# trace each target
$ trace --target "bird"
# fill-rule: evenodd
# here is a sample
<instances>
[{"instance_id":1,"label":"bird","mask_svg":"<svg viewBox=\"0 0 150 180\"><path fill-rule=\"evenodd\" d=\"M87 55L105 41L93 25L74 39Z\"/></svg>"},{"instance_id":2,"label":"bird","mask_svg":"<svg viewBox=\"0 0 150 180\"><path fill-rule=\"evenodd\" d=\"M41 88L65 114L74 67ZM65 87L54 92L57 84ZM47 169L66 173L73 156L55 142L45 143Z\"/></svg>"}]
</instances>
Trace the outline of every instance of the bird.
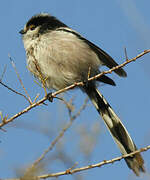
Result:
<instances>
[{"instance_id":1,"label":"bird","mask_svg":"<svg viewBox=\"0 0 150 180\"><path fill-rule=\"evenodd\" d=\"M80 34L76 31L71 28L55 17L48 13L40 13L31 17L27 22L24 27L20 32L23 42L26 53L27 65L29 71L41 82L43 78L47 89L59 90L78 82L83 82L83 86L79 87L82 92L86 93L96 109L103 120L111 135L123 155L128 154L137 150L137 148L126 128L121 121L110 105L98 89L98 81L109 85L116 86L115 82L108 76L104 75L92 81L88 81L88 77L92 77L100 73L100 67L103 66L110 68L116 67L118 65L112 57L107 53L96 45L85 38ZM144 161L140 153L124 158L129 168L133 170L133 171L138 177L141 172L145 172ZM125 77L128 75L123 68L120 68L113 71L121 77Z\"/></svg>"}]
</instances>

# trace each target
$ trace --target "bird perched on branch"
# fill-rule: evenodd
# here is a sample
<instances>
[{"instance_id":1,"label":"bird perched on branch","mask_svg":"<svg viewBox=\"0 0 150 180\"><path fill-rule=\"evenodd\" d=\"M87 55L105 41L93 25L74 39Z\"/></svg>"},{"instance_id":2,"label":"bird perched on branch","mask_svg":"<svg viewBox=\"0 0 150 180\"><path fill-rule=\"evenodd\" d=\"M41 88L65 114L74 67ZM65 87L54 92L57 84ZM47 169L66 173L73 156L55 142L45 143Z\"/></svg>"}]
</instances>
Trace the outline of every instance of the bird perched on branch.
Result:
<instances>
[{"instance_id":1,"label":"bird perched on branch","mask_svg":"<svg viewBox=\"0 0 150 180\"><path fill-rule=\"evenodd\" d=\"M84 86L80 87L79 88L88 95L93 104L104 121L108 129L114 140L118 146L122 154L127 154L137 150L136 146L129 134L127 130L124 126L119 118L106 100L97 88L96 82L102 82L111 85L115 86L115 82L111 79L105 75L102 76L92 81L87 81L88 77L92 77L100 73L99 67L104 65L108 67L108 68L112 68L118 65L108 54L88 40L83 37L77 32L70 28L62 22L53 16L46 13L42 13L34 16L28 21L21 32L27 57L27 62L28 68L35 77L42 81L42 77L45 81L45 85L48 89L52 89L59 90L66 87L71 85L77 82L84 82ZM131 168L138 177L141 171L144 172L144 161L139 152L131 157L124 158L129 168ZM115 73L122 77L126 77L127 75L125 71L121 68L114 70Z\"/></svg>"}]
</instances>

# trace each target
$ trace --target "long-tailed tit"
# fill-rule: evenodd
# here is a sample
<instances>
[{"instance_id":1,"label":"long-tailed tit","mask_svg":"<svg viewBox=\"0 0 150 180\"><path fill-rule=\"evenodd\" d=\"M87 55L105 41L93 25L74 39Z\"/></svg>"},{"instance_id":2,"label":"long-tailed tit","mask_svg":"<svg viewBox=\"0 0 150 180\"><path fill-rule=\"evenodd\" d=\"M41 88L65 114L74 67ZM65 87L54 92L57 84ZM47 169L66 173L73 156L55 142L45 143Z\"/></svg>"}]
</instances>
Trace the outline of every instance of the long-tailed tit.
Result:
<instances>
[{"instance_id":1,"label":"long-tailed tit","mask_svg":"<svg viewBox=\"0 0 150 180\"><path fill-rule=\"evenodd\" d=\"M52 89L59 90L68 86L76 82L85 82L85 85L80 89L87 94L100 115L104 121L108 129L123 155L130 153L138 149L136 147L127 130L124 126L119 118L106 100L103 96L98 90L96 86L96 81L97 81L112 85L116 85L114 81L108 77L104 75L97 79L93 81L87 81L88 76L92 77L100 73L99 67L104 65L110 68L114 67L118 65L108 54L88 40L83 37L78 33L63 23L53 16L45 13L41 13L32 17L26 24L23 30L19 31L21 32L27 57L27 62L28 68L35 77L41 80L41 76L46 79L45 84L48 89ZM140 171L144 172L144 161L139 152L131 157L124 158L128 166L128 167L132 169L136 175L140 175ZM115 73L122 77L126 77L126 72L121 68L115 70Z\"/></svg>"}]
</instances>

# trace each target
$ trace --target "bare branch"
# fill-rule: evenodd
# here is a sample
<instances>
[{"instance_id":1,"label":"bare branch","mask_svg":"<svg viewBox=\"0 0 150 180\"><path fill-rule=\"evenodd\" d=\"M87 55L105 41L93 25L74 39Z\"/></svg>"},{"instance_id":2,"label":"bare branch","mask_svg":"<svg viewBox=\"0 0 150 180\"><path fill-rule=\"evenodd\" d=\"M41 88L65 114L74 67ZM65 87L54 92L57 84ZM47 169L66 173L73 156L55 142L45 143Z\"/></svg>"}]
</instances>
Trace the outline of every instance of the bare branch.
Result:
<instances>
[{"instance_id":1,"label":"bare branch","mask_svg":"<svg viewBox=\"0 0 150 180\"><path fill-rule=\"evenodd\" d=\"M33 108L42 104L47 100L47 97L45 97L43 98L37 102L35 103L34 103L26 108L20 112L16 114L10 118L5 121L5 124L4 122L0 123L0 128L7 124L11 122L15 119L23 114L28 112L29 111Z\"/></svg>"},{"instance_id":2,"label":"bare branch","mask_svg":"<svg viewBox=\"0 0 150 180\"><path fill-rule=\"evenodd\" d=\"M104 74L108 74L113 72L115 70L125 66L126 65L134 61L135 61L141 57L148 53L150 53L150 49L146 50L135 57L131 59L127 60L123 63L115 67L114 67L107 71L104 71L97 75L88 79L88 81L91 81L96 79L104 75ZM6 124L10 123L11 122L18 117L25 113L29 111L33 108L42 104L47 100L47 96L44 97L40 100L35 103L32 104L20 112L16 114L10 118L5 121L5 123L0 123L0 127L2 127ZM75 83L63 89L57 91L51 94L53 95L51 95L54 99L56 96L57 95L66 91L74 88L78 86L82 86L85 84L82 82L78 82L76 83Z\"/></svg>"},{"instance_id":3,"label":"bare branch","mask_svg":"<svg viewBox=\"0 0 150 180\"><path fill-rule=\"evenodd\" d=\"M114 158L110 160L105 160L99 163L85 166L83 167L72 169L73 170L68 169L64 171L61 172L48 174L39 176L37 177L41 179L46 179L52 177L58 177L64 175L72 174L83 171L98 167L101 167L107 164L111 164L117 161L119 161L126 158L142 152L146 151L150 149L150 144L149 146L142 148L131 153L121 156Z\"/></svg>"},{"instance_id":4,"label":"bare branch","mask_svg":"<svg viewBox=\"0 0 150 180\"><path fill-rule=\"evenodd\" d=\"M54 140L51 144L38 159L33 163L31 167L27 169L26 173L29 174L27 173L33 170L31 169L35 169L38 164L43 160L49 151L51 151L56 144L64 135L67 130L72 126L73 122L81 113L85 108L87 104L88 100L88 98L86 98L83 105L81 106L79 110L74 116L70 116L70 120L68 124L63 128L59 134ZM67 103L67 108L69 109L70 107Z\"/></svg>"},{"instance_id":5,"label":"bare branch","mask_svg":"<svg viewBox=\"0 0 150 180\"><path fill-rule=\"evenodd\" d=\"M37 159L33 164L31 168L33 168L38 164L39 164L40 161L43 160L47 153L53 149L53 148L59 140L63 137L65 132L70 128L73 122L74 121L69 121L69 123L63 128L59 134L54 140L51 144L44 152L40 157L40 158Z\"/></svg>"},{"instance_id":6,"label":"bare branch","mask_svg":"<svg viewBox=\"0 0 150 180\"><path fill-rule=\"evenodd\" d=\"M97 80L95 79L99 78L105 74L110 74L115 70L121 68L130 63L137 60L138 59L148 53L150 53L150 49L146 50L135 57L131 59L127 60L123 63L117 66L112 68L107 71L104 71L97 75L88 79L88 81ZM68 90L75 88L77 86L84 86L84 83L82 82L79 82L75 83L65 88L60 90L53 93L52 96L54 97L59 94Z\"/></svg>"},{"instance_id":7,"label":"bare branch","mask_svg":"<svg viewBox=\"0 0 150 180\"><path fill-rule=\"evenodd\" d=\"M89 100L88 97L87 97L84 102L84 103L80 108L78 112L74 115L72 116L70 120L72 121L78 117L79 115L80 117L81 112L86 108L88 100Z\"/></svg>"},{"instance_id":8,"label":"bare branch","mask_svg":"<svg viewBox=\"0 0 150 180\"><path fill-rule=\"evenodd\" d=\"M75 108L73 104L73 102L75 98L75 96L73 96L69 101L69 102L64 99L63 100L64 105L65 104L67 109L68 109L69 116L70 118L72 113L75 109Z\"/></svg>"},{"instance_id":9,"label":"bare branch","mask_svg":"<svg viewBox=\"0 0 150 180\"><path fill-rule=\"evenodd\" d=\"M57 177L65 175L69 175L71 174L71 175L78 172L84 171L95 168L100 167L101 167L108 164L112 164L117 161L119 161L126 158L142 152L147 151L150 149L150 145L145 147L128 154L114 158L110 160L103 160L102 162L95 164L88 165L83 167L77 168L72 167L61 172L48 174L37 176L30 177L30 180L36 180L45 179L53 177ZM25 178L20 177L22 178L18 178L14 179L13 178L9 179L3 179L6 180L22 180ZM27 180L26 178L25 180ZM76 166L76 163L75 164Z\"/></svg>"},{"instance_id":10,"label":"bare branch","mask_svg":"<svg viewBox=\"0 0 150 180\"><path fill-rule=\"evenodd\" d=\"M3 78L6 71L7 65L5 65L4 69L1 76L0 80L1 82Z\"/></svg>"},{"instance_id":11,"label":"bare branch","mask_svg":"<svg viewBox=\"0 0 150 180\"><path fill-rule=\"evenodd\" d=\"M24 97L28 102L28 98L26 96L19 92L13 89L7 85L5 84L0 80L0 84L7 88L8 90L12 91L12 92Z\"/></svg>"},{"instance_id":12,"label":"bare branch","mask_svg":"<svg viewBox=\"0 0 150 180\"><path fill-rule=\"evenodd\" d=\"M38 93L35 98L33 102L34 104L36 102L40 95L39 93Z\"/></svg>"},{"instance_id":13,"label":"bare branch","mask_svg":"<svg viewBox=\"0 0 150 180\"><path fill-rule=\"evenodd\" d=\"M25 89L25 87L22 81L16 67L14 62L10 55L8 55L11 62L11 63L16 73L16 75L17 75L18 79L22 87L23 88L25 93L26 93L27 97L25 99L28 99L29 103L32 104L32 102L31 99L26 89ZM27 97L28 97L28 98Z\"/></svg>"},{"instance_id":14,"label":"bare branch","mask_svg":"<svg viewBox=\"0 0 150 180\"><path fill-rule=\"evenodd\" d=\"M125 53L126 61L128 61L127 49L126 48L124 49Z\"/></svg>"},{"instance_id":15,"label":"bare branch","mask_svg":"<svg viewBox=\"0 0 150 180\"><path fill-rule=\"evenodd\" d=\"M33 48L31 48L30 53L31 53L34 60L34 62L33 60L36 69L38 73L37 75L40 79L41 83L45 93L45 96L47 96L46 82L47 78L46 76L45 78L38 63L35 57L33 52Z\"/></svg>"}]
</instances>

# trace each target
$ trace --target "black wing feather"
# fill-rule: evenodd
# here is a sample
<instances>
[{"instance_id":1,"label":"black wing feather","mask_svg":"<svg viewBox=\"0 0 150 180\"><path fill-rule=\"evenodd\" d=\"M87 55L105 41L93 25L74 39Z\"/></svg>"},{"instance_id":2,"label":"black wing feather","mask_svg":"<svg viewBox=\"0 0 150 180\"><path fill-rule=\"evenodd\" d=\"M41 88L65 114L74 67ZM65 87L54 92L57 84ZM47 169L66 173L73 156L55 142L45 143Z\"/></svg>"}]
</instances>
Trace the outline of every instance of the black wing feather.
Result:
<instances>
[{"instance_id":1,"label":"black wing feather","mask_svg":"<svg viewBox=\"0 0 150 180\"><path fill-rule=\"evenodd\" d=\"M83 40L89 45L92 50L96 53L99 58L104 64L105 65L110 68L112 68L116 66L118 66L118 65L113 59L113 58L100 48L91 42L86 39L82 37L81 36L82 40ZM126 77L127 75L127 73L122 69L124 68L118 68L120 69L116 69L114 72L118 74L119 76Z\"/></svg>"},{"instance_id":2,"label":"black wing feather","mask_svg":"<svg viewBox=\"0 0 150 180\"><path fill-rule=\"evenodd\" d=\"M105 65L109 68L112 68L119 65L113 60L113 58L100 48L91 42L81 36L81 35L74 31L68 28L67 29L63 28L58 28L57 31L60 31L69 32L73 34L78 37L78 38L82 40L87 44L88 44L91 49L96 53L100 60L101 61L102 61L104 65ZM119 76L126 77L127 75L125 71L124 72L123 68L118 68L120 69L116 69L114 72L118 74Z\"/></svg>"}]
</instances>

